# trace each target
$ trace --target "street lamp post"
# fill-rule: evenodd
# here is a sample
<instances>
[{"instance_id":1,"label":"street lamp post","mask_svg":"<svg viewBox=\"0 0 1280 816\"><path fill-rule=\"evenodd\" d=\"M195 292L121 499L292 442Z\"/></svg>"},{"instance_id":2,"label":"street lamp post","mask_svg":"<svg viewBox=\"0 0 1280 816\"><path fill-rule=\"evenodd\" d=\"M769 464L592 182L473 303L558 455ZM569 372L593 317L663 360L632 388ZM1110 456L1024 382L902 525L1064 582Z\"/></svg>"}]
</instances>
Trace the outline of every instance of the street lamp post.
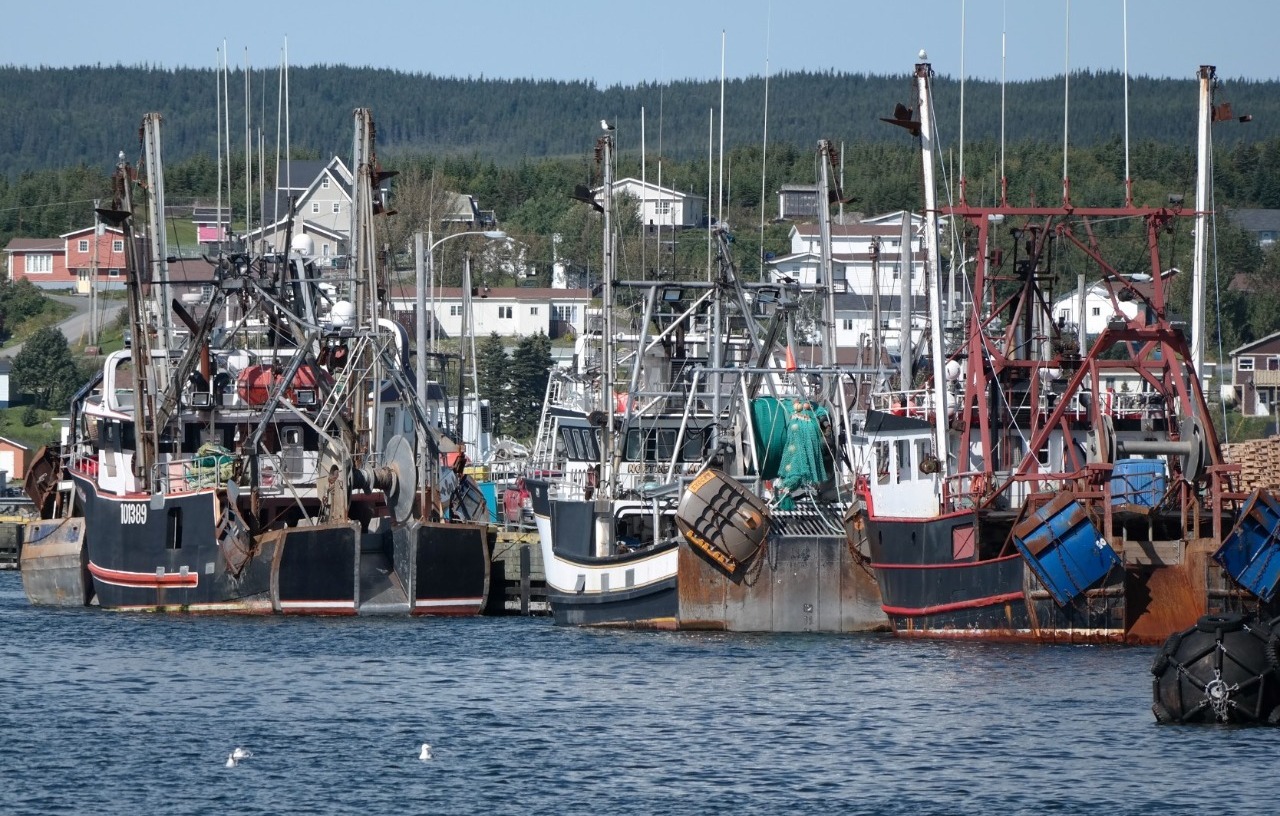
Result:
<instances>
[{"instance_id":1,"label":"street lamp post","mask_svg":"<svg viewBox=\"0 0 1280 816\"><path fill-rule=\"evenodd\" d=\"M418 399L425 417L427 411L426 396L428 335L427 320L431 319L430 342L433 349L435 345L435 278L433 257L434 249L448 240L470 235L479 235L491 240L505 240L508 234L500 230L456 232L432 242L432 234L429 229L425 237L421 231L414 233L415 253L415 306L417 314L415 340L417 349L416 370ZM428 430L424 428L417 445L419 464L419 486L426 487L427 461L425 434ZM430 290L430 312L427 297L428 287Z\"/></svg>"}]
</instances>

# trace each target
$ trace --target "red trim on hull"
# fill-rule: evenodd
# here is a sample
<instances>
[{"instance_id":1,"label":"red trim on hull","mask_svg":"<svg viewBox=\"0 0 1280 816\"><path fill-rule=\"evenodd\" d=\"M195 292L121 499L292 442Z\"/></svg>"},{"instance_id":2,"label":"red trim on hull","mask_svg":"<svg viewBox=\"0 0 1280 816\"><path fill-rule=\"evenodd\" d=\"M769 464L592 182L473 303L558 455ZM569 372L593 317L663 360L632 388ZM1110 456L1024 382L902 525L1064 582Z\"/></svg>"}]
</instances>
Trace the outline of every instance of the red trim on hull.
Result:
<instances>
[{"instance_id":1,"label":"red trim on hull","mask_svg":"<svg viewBox=\"0 0 1280 816\"><path fill-rule=\"evenodd\" d=\"M1139 638L1131 638L1122 632L1114 630L1094 630L1078 632L1073 630L1031 630L957 629L895 629L894 635L899 638L921 640L953 640L993 642L1084 645L1088 644L1159 645L1165 641L1151 641Z\"/></svg>"},{"instance_id":2,"label":"red trim on hull","mask_svg":"<svg viewBox=\"0 0 1280 816\"><path fill-rule=\"evenodd\" d=\"M913 564L899 564L871 563L870 568L887 570L898 569L946 569L978 567L1021 558L1021 554L1015 553L1012 555L978 561L945 563Z\"/></svg>"},{"instance_id":3,"label":"red trim on hull","mask_svg":"<svg viewBox=\"0 0 1280 816\"><path fill-rule=\"evenodd\" d=\"M1020 592L1016 592L952 603L920 608L898 607L882 605L883 611L887 614L913 617L924 616L997 605L1007 603L1023 601L1025 596Z\"/></svg>"},{"instance_id":4,"label":"red trim on hull","mask_svg":"<svg viewBox=\"0 0 1280 816\"><path fill-rule=\"evenodd\" d=\"M153 573L107 569L90 561L87 568L95 578L109 584L120 586L140 588L193 588L197 586L199 575L196 571Z\"/></svg>"}]
</instances>

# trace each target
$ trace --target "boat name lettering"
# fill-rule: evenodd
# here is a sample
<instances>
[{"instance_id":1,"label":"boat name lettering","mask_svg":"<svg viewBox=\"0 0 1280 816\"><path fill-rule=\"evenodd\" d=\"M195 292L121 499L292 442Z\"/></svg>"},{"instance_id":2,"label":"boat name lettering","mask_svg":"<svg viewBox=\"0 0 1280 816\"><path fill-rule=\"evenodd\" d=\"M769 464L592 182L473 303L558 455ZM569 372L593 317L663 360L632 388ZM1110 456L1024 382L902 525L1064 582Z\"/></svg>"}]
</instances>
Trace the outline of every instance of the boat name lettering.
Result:
<instances>
[{"instance_id":1,"label":"boat name lettering","mask_svg":"<svg viewBox=\"0 0 1280 816\"><path fill-rule=\"evenodd\" d=\"M146 524L148 517L148 504L144 503L121 503L120 508L121 513L120 520L120 524Z\"/></svg>"}]
</instances>

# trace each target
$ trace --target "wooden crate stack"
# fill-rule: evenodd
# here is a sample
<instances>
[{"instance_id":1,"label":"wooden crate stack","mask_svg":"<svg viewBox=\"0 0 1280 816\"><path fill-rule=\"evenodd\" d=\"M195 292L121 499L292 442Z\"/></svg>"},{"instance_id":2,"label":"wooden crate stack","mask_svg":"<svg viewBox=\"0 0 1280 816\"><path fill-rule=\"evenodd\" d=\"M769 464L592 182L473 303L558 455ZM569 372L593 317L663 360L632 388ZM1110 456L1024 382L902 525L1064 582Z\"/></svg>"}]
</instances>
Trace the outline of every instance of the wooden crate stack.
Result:
<instances>
[{"instance_id":1,"label":"wooden crate stack","mask_svg":"<svg viewBox=\"0 0 1280 816\"><path fill-rule=\"evenodd\" d=\"M1237 488L1248 492L1258 488L1280 489L1280 435L1267 438L1229 444L1225 446L1225 457L1228 462L1241 465L1241 472Z\"/></svg>"}]
</instances>

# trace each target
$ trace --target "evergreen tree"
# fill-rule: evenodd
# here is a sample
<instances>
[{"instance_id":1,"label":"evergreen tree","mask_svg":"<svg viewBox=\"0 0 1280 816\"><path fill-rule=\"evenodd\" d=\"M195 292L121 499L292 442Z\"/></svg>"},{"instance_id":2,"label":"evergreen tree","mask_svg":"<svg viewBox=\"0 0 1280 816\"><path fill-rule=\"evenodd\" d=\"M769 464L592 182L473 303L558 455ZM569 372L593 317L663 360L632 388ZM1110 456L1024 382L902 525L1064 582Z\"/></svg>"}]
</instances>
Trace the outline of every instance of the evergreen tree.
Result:
<instances>
[{"instance_id":1,"label":"evergreen tree","mask_svg":"<svg viewBox=\"0 0 1280 816\"><path fill-rule=\"evenodd\" d=\"M512 412L509 404L512 385L510 368L511 361L500 337L494 332L480 341L477 347L477 367L479 386L479 396L490 401L493 430L495 437L505 432L512 421Z\"/></svg>"},{"instance_id":2,"label":"evergreen tree","mask_svg":"<svg viewBox=\"0 0 1280 816\"><path fill-rule=\"evenodd\" d=\"M523 440L530 440L536 435L549 377L549 371L552 363L550 338L540 332L535 335L521 337L513 354L509 368L510 372L510 425L506 430L513 437Z\"/></svg>"},{"instance_id":3,"label":"evergreen tree","mask_svg":"<svg viewBox=\"0 0 1280 816\"><path fill-rule=\"evenodd\" d=\"M71 353L65 337L56 328L46 327L35 332L24 344L22 349L14 358L11 375L17 391L31 395L36 406L43 408L51 407L60 409L68 405L71 398L82 384L82 373Z\"/></svg>"}]
</instances>

